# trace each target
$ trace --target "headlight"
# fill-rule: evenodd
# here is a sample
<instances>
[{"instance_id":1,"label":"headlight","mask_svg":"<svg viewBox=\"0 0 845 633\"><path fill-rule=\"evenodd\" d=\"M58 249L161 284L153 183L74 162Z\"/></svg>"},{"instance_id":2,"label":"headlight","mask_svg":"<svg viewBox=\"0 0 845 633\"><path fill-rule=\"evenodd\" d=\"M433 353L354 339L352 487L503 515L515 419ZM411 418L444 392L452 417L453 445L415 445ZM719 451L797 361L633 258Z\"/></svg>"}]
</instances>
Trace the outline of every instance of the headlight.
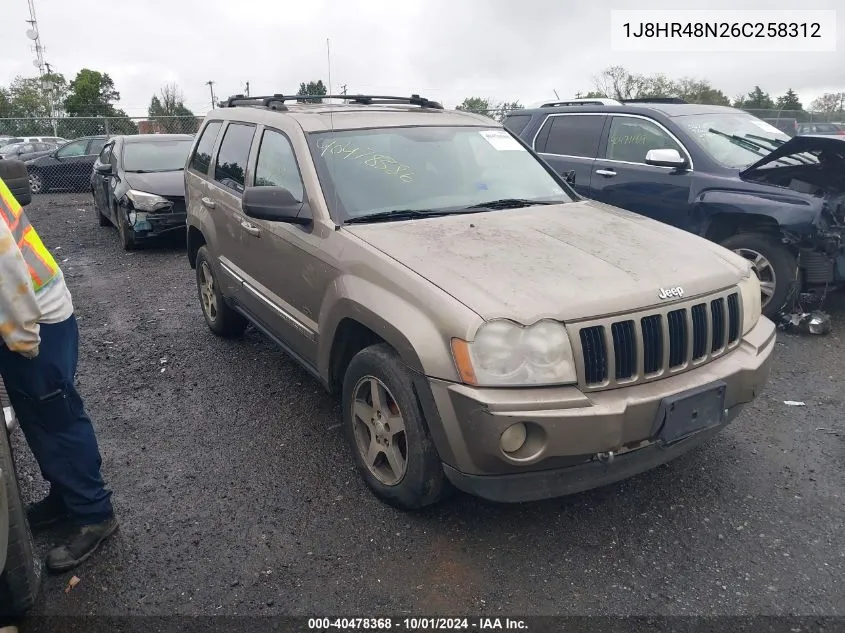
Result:
<instances>
[{"instance_id":1,"label":"headlight","mask_svg":"<svg viewBox=\"0 0 845 633\"><path fill-rule=\"evenodd\" d=\"M466 383L478 386L535 386L569 384L577 382L572 348L566 329L555 321L543 320L527 328L506 320L495 320L483 324L477 332L473 341L453 339L452 348L454 359L462 379Z\"/></svg>"},{"instance_id":2,"label":"headlight","mask_svg":"<svg viewBox=\"0 0 845 633\"><path fill-rule=\"evenodd\" d=\"M757 323L761 315L761 291L759 279L752 271L748 277L740 281L739 286L742 302L743 320L742 331L743 335L750 331Z\"/></svg>"},{"instance_id":3,"label":"headlight","mask_svg":"<svg viewBox=\"0 0 845 633\"><path fill-rule=\"evenodd\" d=\"M158 195L135 190L130 190L126 192L126 196L132 203L136 210L150 212L160 210L171 206L170 201Z\"/></svg>"}]
</instances>

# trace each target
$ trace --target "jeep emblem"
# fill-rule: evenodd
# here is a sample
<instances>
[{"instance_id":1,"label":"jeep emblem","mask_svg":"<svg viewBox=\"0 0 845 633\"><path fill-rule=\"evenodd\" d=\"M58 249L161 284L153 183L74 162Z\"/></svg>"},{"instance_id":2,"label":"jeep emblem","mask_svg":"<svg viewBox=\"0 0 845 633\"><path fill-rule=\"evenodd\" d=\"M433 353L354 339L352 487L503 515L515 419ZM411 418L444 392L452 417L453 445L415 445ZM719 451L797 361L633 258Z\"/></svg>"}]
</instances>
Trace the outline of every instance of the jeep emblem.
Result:
<instances>
[{"instance_id":1,"label":"jeep emblem","mask_svg":"<svg viewBox=\"0 0 845 633\"><path fill-rule=\"evenodd\" d=\"M658 297L662 300L670 299L675 298L682 298L684 295L684 291L682 287L678 286L679 287L663 288L659 289Z\"/></svg>"}]
</instances>

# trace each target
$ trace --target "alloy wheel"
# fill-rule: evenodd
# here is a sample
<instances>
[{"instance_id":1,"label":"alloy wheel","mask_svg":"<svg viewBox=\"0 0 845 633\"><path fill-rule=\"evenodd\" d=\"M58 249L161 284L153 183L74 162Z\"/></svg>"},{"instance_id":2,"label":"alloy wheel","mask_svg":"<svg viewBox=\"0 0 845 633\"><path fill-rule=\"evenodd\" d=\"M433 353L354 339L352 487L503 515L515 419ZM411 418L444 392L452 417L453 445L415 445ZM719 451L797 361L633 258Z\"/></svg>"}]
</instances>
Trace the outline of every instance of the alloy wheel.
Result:
<instances>
[{"instance_id":1,"label":"alloy wheel","mask_svg":"<svg viewBox=\"0 0 845 633\"><path fill-rule=\"evenodd\" d=\"M738 248L733 251L748 260L751 264L754 272L757 276L760 282L761 294L761 306L764 308L769 303L775 292L777 281L774 268L769 260L762 254L752 249L746 248Z\"/></svg>"},{"instance_id":2,"label":"alloy wheel","mask_svg":"<svg viewBox=\"0 0 845 633\"><path fill-rule=\"evenodd\" d=\"M372 376L365 376L358 382L353 390L352 421L356 445L360 455L369 471L384 485L393 486L401 482L407 470L407 460L408 456L406 432L403 416L394 397L382 381Z\"/></svg>"},{"instance_id":3,"label":"alloy wheel","mask_svg":"<svg viewBox=\"0 0 845 633\"><path fill-rule=\"evenodd\" d=\"M31 193L38 194L42 192L44 188L43 178L39 173L35 172L29 174L29 182Z\"/></svg>"},{"instance_id":4,"label":"alloy wheel","mask_svg":"<svg viewBox=\"0 0 845 633\"><path fill-rule=\"evenodd\" d=\"M218 315L216 294L213 275L207 262L203 261L200 268L201 277L200 282L200 293L203 309L210 320L215 321Z\"/></svg>"}]
</instances>

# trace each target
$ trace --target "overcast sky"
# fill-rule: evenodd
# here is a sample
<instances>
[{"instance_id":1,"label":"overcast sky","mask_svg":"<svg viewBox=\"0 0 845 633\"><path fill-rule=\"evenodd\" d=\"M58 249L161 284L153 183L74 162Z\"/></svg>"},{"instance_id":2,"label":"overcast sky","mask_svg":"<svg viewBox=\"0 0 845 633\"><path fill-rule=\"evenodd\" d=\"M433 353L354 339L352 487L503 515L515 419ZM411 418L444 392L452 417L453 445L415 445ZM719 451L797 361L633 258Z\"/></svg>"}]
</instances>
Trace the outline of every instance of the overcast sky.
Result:
<instances>
[{"instance_id":1,"label":"overcast sky","mask_svg":"<svg viewBox=\"0 0 845 633\"><path fill-rule=\"evenodd\" d=\"M83 66L109 73L121 95L120 106L132 116L145 115L151 97L166 82L176 82L183 91L186 105L200 115L211 107L207 80L213 80L217 98L241 92L249 80L252 95L295 91L302 80L329 80L326 40L330 38L332 88L346 84L350 93L367 92L405 95L416 92L454 108L466 95L531 103L559 94L563 98L592 88L592 78L608 65L623 64L632 71L707 78L730 97L750 91L756 83L775 97L792 87L806 104L824 92L845 90L845 5L839 0L805 0L801 9L839 9L837 17L838 51L829 53L613 53L610 44L610 10L626 8L773 8L769 0L722 0L696 4L682 0L617 1L535 0L148 0L35 0L45 59L70 80ZM15 75L37 75L27 31L29 14L26 0L2 0L0 27L0 84L7 84ZM793 2L775 8L794 8Z\"/></svg>"}]
</instances>

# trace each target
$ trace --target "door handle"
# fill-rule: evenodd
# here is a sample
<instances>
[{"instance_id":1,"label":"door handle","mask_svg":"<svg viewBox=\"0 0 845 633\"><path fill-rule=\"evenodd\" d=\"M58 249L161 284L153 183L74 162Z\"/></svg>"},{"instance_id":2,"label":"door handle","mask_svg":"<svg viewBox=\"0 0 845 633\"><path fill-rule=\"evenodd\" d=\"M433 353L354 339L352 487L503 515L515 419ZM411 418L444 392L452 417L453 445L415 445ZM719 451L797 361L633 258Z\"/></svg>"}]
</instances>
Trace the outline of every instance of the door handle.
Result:
<instances>
[{"instance_id":1,"label":"door handle","mask_svg":"<svg viewBox=\"0 0 845 633\"><path fill-rule=\"evenodd\" d=\"M207 197L202 197L201 199L201 203L207 208L211 209L215 208L216 204L213 200Z\"/></svg>"},{"instance_id":2,"label":"door handle","mask_svg":"<svg viewBox=\"0 0 845 633\"><path fill-rule=\"evenodd\" d=\"M261 233L261 229L257 226L250 222L246 220L241 220L241 226L247 233L256 237L259 237Z\"/></svg>"},{"instance_id":3,"label":"door handle","mask_svg":"<svg viewBox=\"0 0 845 633\"><path fill-rule=\"evenodd\" d=\"M597 169L595 172L596 174L601 175L607 177L612 177L617 175L617 174L614 170Z\"/></svg>"}]
</instances>

